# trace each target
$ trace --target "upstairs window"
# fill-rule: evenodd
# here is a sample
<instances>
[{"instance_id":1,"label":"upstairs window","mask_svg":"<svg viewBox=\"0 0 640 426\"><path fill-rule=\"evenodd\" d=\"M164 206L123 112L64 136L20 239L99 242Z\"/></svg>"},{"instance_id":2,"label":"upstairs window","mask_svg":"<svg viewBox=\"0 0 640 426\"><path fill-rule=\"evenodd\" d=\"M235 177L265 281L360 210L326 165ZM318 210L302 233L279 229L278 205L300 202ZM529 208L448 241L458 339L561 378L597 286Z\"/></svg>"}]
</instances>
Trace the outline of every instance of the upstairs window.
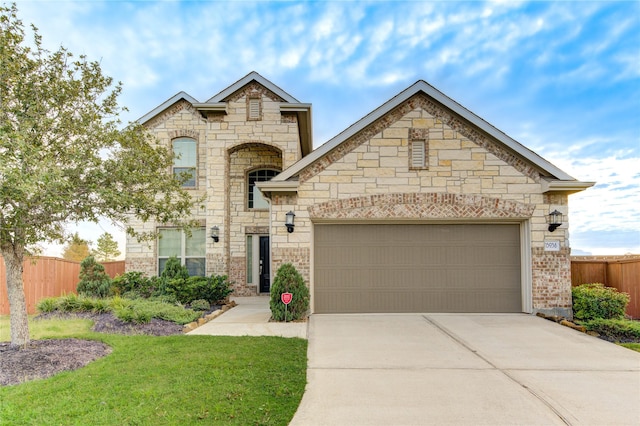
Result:
<instances>
[{"instance_id":1,"label":"upstairs window","mask_svg":"<svg viewBox=\"0 0 640 426\"><path fill-rule=\"evenodd\" d=\"M196 166L197 162L196 141L190 138L178 138L173 141L174 162L173 167L173 172L174 176L182 178L186 173L189 177L188 179L181 185L186 188L196 188Z\"/></svg>"},{"instance_id":2,"label":"upstairs window","mask_svg":"<svg viewBox=\"0 0 640 426\"><path fill-rule=\"evenodd\" d=\"M269 169L261 169L252 171L248 175L247 205L249 209L268 209L268 204L255 184L257 182L269 180L281 172L277 170Z\"/></svg>"}]
</instances>

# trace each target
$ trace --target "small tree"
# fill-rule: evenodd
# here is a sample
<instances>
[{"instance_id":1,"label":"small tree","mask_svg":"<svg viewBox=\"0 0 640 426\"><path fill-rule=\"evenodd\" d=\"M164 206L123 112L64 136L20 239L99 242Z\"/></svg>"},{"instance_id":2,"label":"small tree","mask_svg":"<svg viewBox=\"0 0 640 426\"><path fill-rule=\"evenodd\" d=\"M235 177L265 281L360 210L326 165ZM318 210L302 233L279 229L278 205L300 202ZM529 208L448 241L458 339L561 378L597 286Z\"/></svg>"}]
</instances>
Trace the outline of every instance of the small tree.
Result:
<instances>
[{"instance_id":1,"label":"small tree","mask_svg":"<svg viewBox=\"0 0 640 426\"><path fill-rule=\"evenodd\" d=\"M97 241L97 245L96 249L92 253L97 260L103 262L107 262L114 261L121 253L118 249L118 244L110 233L105 232L99 237Z\"/></svg>"},{"instance_id":2,"label":"small tree","mask_svg":"<svg viewBox=\"0 0 640 426\"><path fill-rule=\"evenodd\" d=\"M105 218L124 225L128 234L142 239L155 237L155 232L139 233L130 225L133 220L172 223L187 226L195 224L185 219L200 201L181 188L183 179L174 178L170 170L173 160L173 151L161 145L139 122L123 126L118 118L124 109L118 105L117 98L123 89L102 73L99 62L90 62L83 56L76 58L63 47L52 53L43 48L41 37L33 26L34 40L26 40L23 24L17 17L17 6L8 6L0 5L0 252L6 265L6 282L10 313L11 346L23 347L29 343L29 328L22 274L27 247L43 242L66 242L65 225L85 220L95 222Z\"/></svg>"},{"instance_id":3,"label":"small tree","mask_svg":"<svg viewBox=\"0 0 640 426\"><path fill-rule=\"evenodd\" d=\"M75 261L79 262L86 258L90 255L89 241L80 238L78 232L72 235L70 241L66 245L63 251L62 257L67 260Z\"/></svg>"},{"instance_id":4,"label":"small tree","mask_svg":"<svg viewBox=\"0 0 640 426\"><path fill-rule=\"evenodd\" d=\"M79 276L80 280L77 289L78 293L85 296L103 298L108 296L111 285L111 278L106 274L104 266L96 262L93 256L89 256L82 261L80 265L81 270Z\"/></svg>"},{"instance_id":5,"label":"small tree","mask_svg":"<svg viewBox=\"0 0 640 426\"><path fill-rule=\"evenodd\" d=\"M291 263L287 263L280 266L274 279L271 289L270 307L273 319L277 321L285 321L297 320L303 318L307 315L309 308L309 290L305 284L302 276ZM290 303L286 308L284 304L281 300L282 293L292 293L292 299Z\"/></svg>"}]
</instances>

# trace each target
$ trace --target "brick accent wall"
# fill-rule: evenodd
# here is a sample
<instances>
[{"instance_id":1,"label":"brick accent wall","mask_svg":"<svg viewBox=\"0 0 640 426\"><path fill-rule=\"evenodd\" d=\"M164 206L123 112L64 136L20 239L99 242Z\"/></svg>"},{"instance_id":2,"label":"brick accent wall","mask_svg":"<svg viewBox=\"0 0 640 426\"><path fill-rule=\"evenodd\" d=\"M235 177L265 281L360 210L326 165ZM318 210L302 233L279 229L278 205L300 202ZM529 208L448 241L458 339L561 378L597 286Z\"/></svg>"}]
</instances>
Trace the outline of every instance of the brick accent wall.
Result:
<instances>
[{"instance_id":1,"label":"brick accent wall","mask_svg":"<svg viewBox=\"0 0 640 426\"><path fill-rule=\"evenodd\" d=\"M272 251L272 259L273 277L281 265L285 263L291 263L303 277L307 285L309 285L310 267L310 249L307 247L301 247L297 248L274 248Z\"/></svg>"},{"instance_id":2,"label":"brick accent wall","mask_svg":"<svg viewBox=\"0 0 640 426\"><path fill-rule=\"evenodd\" d=\"M523 204L514 201L478 196L472 196L461 194L433 193L396 193L374 195L329 201L315 205L309 208L309 214L312 219L376 219L401 218L530 218L536 206Z\"/></svg>"},{"instance_id":3,"label":"brick accent wall","mask_svg":"<svg viewBox=\"0 0 640 426\"><path fill-rule=\"evenodd\" d=\"M538 311L548 313L571 317L572 316L571 279L571 271L570 248L563 248L558 252L545 252L543 248L535 247L532 250L532 282L533 304L534 311Z\"/></svg>"}]
</instances>

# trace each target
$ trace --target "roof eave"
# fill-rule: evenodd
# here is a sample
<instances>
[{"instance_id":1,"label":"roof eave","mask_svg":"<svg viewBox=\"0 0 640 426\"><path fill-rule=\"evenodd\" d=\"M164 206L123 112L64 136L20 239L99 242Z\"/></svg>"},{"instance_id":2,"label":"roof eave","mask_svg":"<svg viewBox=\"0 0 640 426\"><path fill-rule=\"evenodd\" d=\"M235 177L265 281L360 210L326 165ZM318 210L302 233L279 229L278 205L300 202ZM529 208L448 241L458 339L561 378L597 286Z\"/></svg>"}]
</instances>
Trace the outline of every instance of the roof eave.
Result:
<instances>
[{"instance_id":1,"label":"roof eave","mask_svg":"<svg viewBox=\"0 0 640 426\"><path fill-rule=\"evenodd\" d=\"M255 71L253 71L237 81L205 102L209 103L222 102L228 97L242 88L254 80L274 93L283 99L287 102L295 103L299 103L299 101L279 87L265 78Z\"/></svg>"},{"instance_id":2,"label":"roof eave","mask_svg":"<svg viewBox=\"0 0 640 426\"><path fill-rule=\"evenodd\" d=\"M143 116L137 120L138 123L143 125L179 101L184 100L188 102L193 105L198 103L198 101L186 92L181 91L164 102Z\"/></svg>"},{"instance_id":3,"label":"roof eave","mask_svg":"<svg viewBox=\"0 0 640 426\"><path fill-rule=\"evenodd\" d=\"M280 113L284 112L295 113L298 120L300 145L303 158L313 151L312 134L312 105L309 103L280 103Z\"/></svg>"},{"instance_id":4,"label":"roof eave","mask_svg":"<svg viewBox=\"0 0 640 426\"><path fill-rule=\"evenodd\" d=\"M561 192L569 194L580 192L585 190L595 185L597 182L586 182L574 180L550 180L544 179L541 181L543 193L552 192Z\"/></svg>"}]
</instances>

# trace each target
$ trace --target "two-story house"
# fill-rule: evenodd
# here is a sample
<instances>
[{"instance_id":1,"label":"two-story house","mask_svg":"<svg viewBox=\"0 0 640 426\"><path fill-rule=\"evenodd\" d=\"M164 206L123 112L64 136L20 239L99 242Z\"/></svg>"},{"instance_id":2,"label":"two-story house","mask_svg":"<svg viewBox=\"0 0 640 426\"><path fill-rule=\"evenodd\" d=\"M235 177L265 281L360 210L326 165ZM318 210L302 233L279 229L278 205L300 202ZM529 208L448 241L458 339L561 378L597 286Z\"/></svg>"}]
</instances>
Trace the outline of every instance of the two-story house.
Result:
<instances>
[{"instance_id":1,"label":"two-story house","mask_svg":"<svg viewBox=\"0 0 640 426\"><path fill-rule=\"evenodd\" d=\"M570 253L568 238L568 194L589 188L594 183L578 181L421 80L313 151L310 104L302 103L254 71L202 104L184 92L176 95L139 120L178 155L173 172L193 176L184 185L196 196L205 196L205 204L192 214L202 225L189 236L170 224L138 223L141 228L158 230L161 236L153 246L128 240L126 257L127 269L158 275L169 256L177 255L193 275L227 274L233 282L236 296L268 293L271 278L280 264L290 261L302 273L312 292L312 312L551 312L567 314L571 310Z\"/></svg>"}]
</instances>

